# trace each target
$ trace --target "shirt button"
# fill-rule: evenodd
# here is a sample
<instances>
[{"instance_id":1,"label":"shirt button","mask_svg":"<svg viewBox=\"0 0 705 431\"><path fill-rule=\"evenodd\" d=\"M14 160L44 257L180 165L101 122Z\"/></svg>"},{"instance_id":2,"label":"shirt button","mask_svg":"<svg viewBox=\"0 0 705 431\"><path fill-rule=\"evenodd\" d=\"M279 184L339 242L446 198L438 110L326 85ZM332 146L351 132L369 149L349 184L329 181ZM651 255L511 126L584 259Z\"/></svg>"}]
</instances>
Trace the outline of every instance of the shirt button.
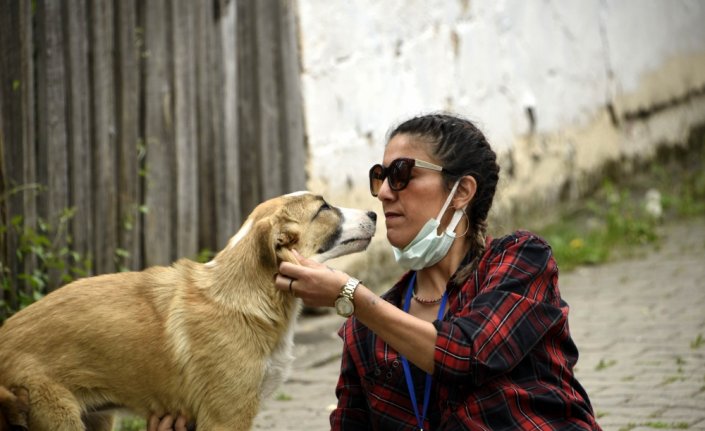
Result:
<instances>
[{"instance_id":1,"label":"shirt button","mask_svg":"<svg viewBox=\"0 0 705 431\"><path fill-rule=\"evenodd\" d=\"M387 379L391 379L393 375L392 371L391 370L387 372L386 377Z\"/></svg>"},{"instance_id":2,"label":"shirt button","mask_svg":"<svg viewBox=\"0 0 705 431\"><path fill-rule=\"evenodd\" d=\"M396 368L399 366L399 363L396 359L395 361L393 361L392 365L395 369Z\"/></svg>"},{"instance_id":3,"label":"shirt button","mask_svg":"<svg viewBox=\"0 0 705 431\"><path fill-rule=\"evenodd\" d=\"M381 374L381 370L378 368L377 367L374 371L375 376L379 376Z\"/></svg>"}]
</instances>

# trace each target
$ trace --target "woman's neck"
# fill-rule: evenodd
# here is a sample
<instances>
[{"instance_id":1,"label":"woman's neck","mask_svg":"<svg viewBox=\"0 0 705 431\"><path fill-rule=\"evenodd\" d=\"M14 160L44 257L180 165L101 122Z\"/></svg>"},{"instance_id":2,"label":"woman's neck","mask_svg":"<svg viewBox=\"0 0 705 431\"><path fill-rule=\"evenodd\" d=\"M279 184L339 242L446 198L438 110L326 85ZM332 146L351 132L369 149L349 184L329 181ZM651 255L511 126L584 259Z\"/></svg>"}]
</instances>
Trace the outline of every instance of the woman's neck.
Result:
<instances>
[{"instance_id":1,"label":"woman's neck","mask_svg":"<svg viewBox=\"0 0 705 431\"><path fill-rule=\"evenodd\" d=\"M416 295L428 299L434 299L439 297L445 292L447 284L462 262L469 250L469 244L464 237L456 239L448 253L441 261L430 267L417 271L416 288Z\"/></svg>"}]
</instances>

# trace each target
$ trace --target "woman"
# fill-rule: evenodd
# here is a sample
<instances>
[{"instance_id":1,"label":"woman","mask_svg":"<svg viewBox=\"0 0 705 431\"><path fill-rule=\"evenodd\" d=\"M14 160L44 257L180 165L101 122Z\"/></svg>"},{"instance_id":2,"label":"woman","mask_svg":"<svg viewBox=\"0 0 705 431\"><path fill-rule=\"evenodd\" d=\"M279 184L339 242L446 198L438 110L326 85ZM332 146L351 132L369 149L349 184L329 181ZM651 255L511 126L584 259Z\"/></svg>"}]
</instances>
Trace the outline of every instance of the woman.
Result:
<instances>
[{"instance_id":1,"label":"woman","mask_svg":"<svg viewBox=\"0 0 705 431\"><path fill-rule=\"evenodd\" d=\"M524 429L599 430L587 394L574 377L573 368L579 355L568 331L568 306L561 299L558 287L558 270L549 246L540 238L524 230L493 240L486 238L486 222L499 177L496 157L482 133L470 122L454 115L426 115L407 120L391 131L381 164L370 169L370 189L383 205L388 238L398 263L409 272L381 297L351 276L299 256L302 266L281 263L275 286L297 296L310 306L335 306L340 315L350 315L339 332L345 342L337 391L338 403L330 418L332 430L400 430L404 429L457 430L511 430Z\"/></svg>"},{"instance_id":2,"label":"woman","mask_svg":"<svg viewBox=\"0 0 705 431\"><path fill-rule=\"evenodd\" d=\"M389 241L399 264L410 271L381 298L361 283L352 292L354 312L339 331L345 343L337 391L338 407L331 415L332 430L403 429L508 429L599 430L587 394L574 377L573 368L579 355L568 331L568 305L561 300L558 288L558 270L549 246L542 239L525 231L492 240L486 239L486 222L500 174L495 155L483 135L470 121L451 115L425 115L408 120L391 131L382 162L370 170L370 192L382 202ZM355 284L348 275L302 258L302 267L283 263L275 284L279 289L288 290L311 306L333 306L341 294L341 286Z\"/></svg>"}]
</instances>

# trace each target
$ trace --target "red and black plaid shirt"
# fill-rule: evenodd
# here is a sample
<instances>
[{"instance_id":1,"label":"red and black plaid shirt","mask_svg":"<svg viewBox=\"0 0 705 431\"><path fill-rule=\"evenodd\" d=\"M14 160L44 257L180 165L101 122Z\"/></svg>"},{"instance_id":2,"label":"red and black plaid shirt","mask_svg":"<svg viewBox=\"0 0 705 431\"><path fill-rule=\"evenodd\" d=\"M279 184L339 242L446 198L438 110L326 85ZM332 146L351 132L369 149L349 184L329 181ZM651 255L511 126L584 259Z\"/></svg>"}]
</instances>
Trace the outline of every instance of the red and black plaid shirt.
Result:
<instances>
[{"instance_id":1,"label":"red and black plaid shirt","mask_svg":"<svg viewBox=\"0 0 705 431\"><path fill-rule=\"evenodd\" d=\"M573 368L578 358L578 351L570 336L568 325L568 305L561 299L558 287L558 270L550 248L542 239L528 232L521 231L490 242L476 269L462 286L449 283L447 312L443 320L434 322L438 335L435 348L435 362L430 403L424 429L433 430L599 430L587 394L573 375ZM413 430L417 425L398 353L352 316L339 331L344 343L341 371L336 390L338 405L329 418L333 430ZM405 276L382 297L400 308L410 273ZM423 399L424 372L410 363L419 405Z\"/></svg>"}]
</instances>

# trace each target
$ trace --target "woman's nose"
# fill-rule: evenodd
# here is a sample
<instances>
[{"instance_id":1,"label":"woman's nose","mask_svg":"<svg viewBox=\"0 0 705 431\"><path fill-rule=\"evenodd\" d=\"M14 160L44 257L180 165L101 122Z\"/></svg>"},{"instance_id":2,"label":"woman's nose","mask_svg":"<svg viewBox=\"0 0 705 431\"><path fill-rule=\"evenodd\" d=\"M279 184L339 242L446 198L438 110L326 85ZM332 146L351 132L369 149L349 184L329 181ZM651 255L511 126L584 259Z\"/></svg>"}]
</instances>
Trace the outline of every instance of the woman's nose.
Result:
<instances>
[{"instance_id":1,"label":"woman's nose","mask_svg":"<svg viewBox=\"0 0 705 431\"><path fill-rule=\"evenodd\" d=\"M393 199L393 195L394 191L389 187L388 178L385 178L380 187L377 197L380 201L389 200Z\"/></svg>"}]
</instances>

